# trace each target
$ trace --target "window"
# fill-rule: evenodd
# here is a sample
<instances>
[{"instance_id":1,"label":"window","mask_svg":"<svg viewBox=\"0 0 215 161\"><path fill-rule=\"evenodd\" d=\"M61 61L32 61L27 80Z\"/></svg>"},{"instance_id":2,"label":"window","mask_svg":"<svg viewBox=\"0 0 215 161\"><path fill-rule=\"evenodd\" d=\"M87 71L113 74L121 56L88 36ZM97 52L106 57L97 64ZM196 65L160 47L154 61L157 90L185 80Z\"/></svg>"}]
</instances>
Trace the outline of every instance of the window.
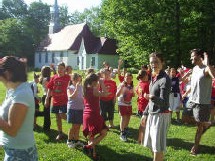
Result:
<instances>
[{"instance_id":1,"label":"window","mask_svg":"<svg viewBox=\"0 0 215 161\"><path fill-rule=\"evenodd\" d=\"M60 59L63 63L63 52L60 52Z\"/></svg>"},{"instance_id":2,"label":"window","mask_svg":"<svg viewBox=\"0 0 215 161\"><path fill-rule=\"evenodd\" d=\"M77 65L79 65L80 61L79 62L79 57L77 57Z\"/></svg>"},{"instance_id":3,"label":"window","mask_svg":"<svg viewBox=\"0 0 215 161\"><path fill-rule=\"evenodd\" d=\"M45 55L45 63L48 63L48 52L46 52Z\"/></svg>"},{"instance_id":4,"label":"window","mask_svg":"<svg viewBox=\"0 0 215 161\"><path fill-rule=\"evenodd\" d=\"M52 56L52 63L55 63L55 53L53 51Z\"/></svg>"},{"instance_id":5,"label":"window","mask_svg":"<svg viewBox=\"0 0 215 161\"><path fill-rule=\"evenodd\" d=\"M60 58L63 58L63 52L60 53Z\"/></svg>"},{"instance_id":6,"label":"window","mask_svg":"<svg viewBox=\"0 0 215 161\"><path fill-rule=\"evenodd\" d=\"M91 66L95 66L95 57L92 57L91 60Z\"/></svg>"},{"instance_id":7,"label":"window","mask_svg":"<svg viewBox=\"0 0 215 161\"><path fill-rule=\"evenodd\" d=\"M39 53L39 63L41 63L41 53Z\"/></svg>"}]
</instances>

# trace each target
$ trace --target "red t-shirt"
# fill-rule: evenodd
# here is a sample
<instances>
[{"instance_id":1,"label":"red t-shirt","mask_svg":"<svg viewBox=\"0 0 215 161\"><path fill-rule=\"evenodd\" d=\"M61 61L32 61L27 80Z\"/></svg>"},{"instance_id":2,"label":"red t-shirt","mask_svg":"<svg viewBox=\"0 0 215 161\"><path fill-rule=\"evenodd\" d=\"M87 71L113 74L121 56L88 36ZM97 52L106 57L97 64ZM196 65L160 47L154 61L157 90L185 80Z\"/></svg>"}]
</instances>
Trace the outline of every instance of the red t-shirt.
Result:
<instances>
[{"instance_id":1,"label":"red t-shirt","mask_svg":"<svg viewBox=\"0 0 215 161\"><path fill-rule=\"evenodd\" d=\"M143 96L145 92L146 93L149 94L149 82L147 81L139 81L138 86L137 84L136 92L138 97L137 101L138 105L138 110L140 111L144 111L148 103L148 100Z\"/></svg>"},{"instance_id":2,"label":"red t-shirt","mask_svg":"<svg viewBox=\"0 0 215 161\"><path fill-rule=\"evenodd\" d=\"M115 97L117 89L116 82L112 80L104 80L104 84L108 92L112 93L106 97L101 97L100 100L105 101L109 101L113 99Z\"/></svg>"},{"instance_id":3,"label":"red t-shirt","mask_svg":"<svg viewBox=\"0 0 215 161\"><path fill-rule=\"evenodd\" d=\"M51 90L52 90L53 106L58 106L67 105L68 98L67 97L67 88L69 84L70 79L71 79L69 75L59 76L57 74L53 76L47 85L47 88Z\"/></svg>"},{"instance_id":4,"label":"red t-shirt","mask_svg":"<svg viewBox=\"0 0 215 161\"><path fill-rule=\"evenodd\" d=\"M215 99L215 78L213 79L212 80L212 92L211 97Z\"/></svg>"},{"instance_id":5,"label":"red t-shirt","mask_svg":"<svg viewBox=\"0 0 215 161\"><path fill-rule=\"evenodd\" d=\"M118 75L118 78L121 84L124 80L124 76Z\"/></svg>"}]
</instances>

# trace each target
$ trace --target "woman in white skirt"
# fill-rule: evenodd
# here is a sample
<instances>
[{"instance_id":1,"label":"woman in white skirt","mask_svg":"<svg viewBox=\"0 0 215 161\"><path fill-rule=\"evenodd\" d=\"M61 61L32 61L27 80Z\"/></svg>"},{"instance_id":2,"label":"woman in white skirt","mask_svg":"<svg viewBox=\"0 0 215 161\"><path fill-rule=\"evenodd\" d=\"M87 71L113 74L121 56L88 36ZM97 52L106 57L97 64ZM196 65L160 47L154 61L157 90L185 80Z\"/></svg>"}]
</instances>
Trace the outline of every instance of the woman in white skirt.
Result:
<instances>
[{"instance_id":1,"label":"woman in white skirt","mask_svg":"<svg viewBox=\"0 0 215 161\"><path fill-rule=\"evenodd\" d=\"M170 123L170 119L169 102L169 95L171 91L171 81L168 75L162 70L163 68L164 62L161 54L157 53L152 53L149 57L150 65L152 69L152 76L149 88L149 94L145 93L144 97L149 100L149 102L144 112L141 120L142 126L146 126L146 128L144 140L144 147L148 147L152 150L153 154L153 161L160 161L164 160L164 153L166 150L166 139L168 128ZM147 122L146 120L147 117Z\"/></svg>"}]
</instances>

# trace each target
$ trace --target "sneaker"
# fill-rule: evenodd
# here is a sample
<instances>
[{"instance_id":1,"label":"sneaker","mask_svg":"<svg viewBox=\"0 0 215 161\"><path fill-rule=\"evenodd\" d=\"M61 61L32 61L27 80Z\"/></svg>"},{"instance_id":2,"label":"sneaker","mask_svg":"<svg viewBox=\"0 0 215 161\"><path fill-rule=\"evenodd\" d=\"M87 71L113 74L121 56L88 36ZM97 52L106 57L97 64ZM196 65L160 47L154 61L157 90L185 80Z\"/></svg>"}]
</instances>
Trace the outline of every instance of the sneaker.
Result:
<instances>
[{"instance_id":1,"label":"sneaker","mask_svg":"<svg viewBox=\"0 0 215 161\"><path fill-rule=\"evenodd\" d=\"M76 147L76 143L73 141L69 141L71 142L67 141L67 146L70 148L75 148Z\"/></svg>"},{"instance_id":2,"label":"sneaker","mask_svg":"<svg viewBox=\"0 0 215 161\"><path fill-rule=\"evenodd\" d=\"M80 146L83 147L84 146L84 142L83 144L80 140L77 140L75 144L76 146Z\"/></svg>"},{"instance_id":3,"label":"sneaker","mask_svg":"<svg viewBox=\"0 0 215 161\"><path fill-rule=\"evenodd\" d=\"M127 138L125 134L121 134L120 136L120 140L124 141L125 143L127 140Z\"/></svg>"},{"instance_id":4,"label":"sneaker","mask_svg":"<svg viewBox=\"0 0 215 161\"><path fill-rule=\"evenodd\" d=\"M116 127L113 125L109 125L108 128L110 129L114 129Z\"/></svg>"},{"instance_id":5,"label":"sneaker","mask_svg":"<svg viewBox=\"0 0 215 161\"><path fill-rule=\"evenodd\" d=\"M124 131L125 135L129 135L130 133L128 128L124 128Z\"/></svg>"},{"instance_id":6,"label":"sneaker","mask_svg":"<svg viewBox=\"0 0 215 161\"><path fill-rule=\"evenodd\" d=\"M63 139L63 134L58 134L56 138L57 141L59 141Z\"/></svg>"}]
</instances>

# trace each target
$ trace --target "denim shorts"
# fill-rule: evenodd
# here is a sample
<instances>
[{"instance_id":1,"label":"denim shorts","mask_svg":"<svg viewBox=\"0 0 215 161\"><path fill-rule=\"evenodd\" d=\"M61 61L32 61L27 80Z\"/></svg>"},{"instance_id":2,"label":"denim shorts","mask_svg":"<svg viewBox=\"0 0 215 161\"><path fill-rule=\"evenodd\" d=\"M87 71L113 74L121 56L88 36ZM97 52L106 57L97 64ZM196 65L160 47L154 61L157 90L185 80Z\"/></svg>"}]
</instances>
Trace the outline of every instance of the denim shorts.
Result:
<instances>
[{"instance_id":1,"label":"denim shorts","mask_svg":"<svg viewBox=\"0 0 215 161\"><path fill-rule=\"evenodd\" d=\"M4 161L38 161L38 155L37 151L36 146L31 147L27 149L16 149L10 148L3 146L5 152L5 156Z\"/></svg>"},{"instance_id":2,"label":"denim shorts","mask_svg":"<svg viewBox=\"0 0 215 161\"><path fill-rule=\"evenodd\" d=\"M52 106L51 109L51 113L56 113L54 114L63 113L67 113L67 105L63 105L61 106Z\"/></svg>"},{"instance_id":3,"label":"denim shorts","mask_svg":"<svg viewBox=\"0 0 215 161\"><path fill-rule=\"evenodd\" d=\"M79 110L69 109L67 113L67 121L68 123L77 124L83 124L83 110Z\"/></svg>"}]
</instances>

